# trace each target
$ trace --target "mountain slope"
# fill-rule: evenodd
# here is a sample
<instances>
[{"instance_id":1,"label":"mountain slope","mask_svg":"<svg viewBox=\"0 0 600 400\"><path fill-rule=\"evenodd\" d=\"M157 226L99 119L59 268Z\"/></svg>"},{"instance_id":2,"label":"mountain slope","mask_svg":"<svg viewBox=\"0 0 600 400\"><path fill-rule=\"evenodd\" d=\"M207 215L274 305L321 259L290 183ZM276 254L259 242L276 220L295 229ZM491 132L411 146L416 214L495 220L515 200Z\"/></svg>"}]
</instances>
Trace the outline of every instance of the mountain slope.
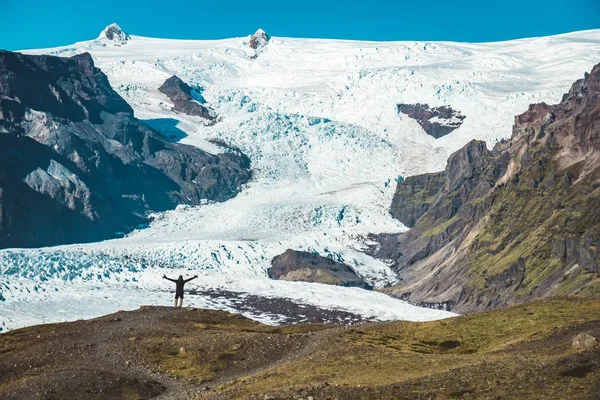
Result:
<instances>
[{"instance_id":1,"label":"mountain slope","mask_svg":"<svg viewBox=\"0 0 600 400\"><path fill-rule=\"evenodd\" d=\"M133 117L133 109L111 87L105 75L95 67L91 56L86 53L68 58L26 55L0 51L0 114L1 138L0 177L2 183L0 195L0 247L35 247L76 242L96 241L115 236L115 232L126 232L147 221L147 214L173 208L178 204L198 204L202 200L223 201L233 196L250 177L248 161L234 154L211 155L192 147L169 142Z\"/></svg>"},{"instance_id":2,"label":"mountain slope","mask_svg":"<svg viewBox=\"0 0 600 400\"><path fill-rule=\"evenodd\" d=\"M444 174L445 184L433 197L433 202L411 230L399 236L385 237L380 252L395 260L396 269L406 278L401 286L388 290L392 293L409 295L413 300L448 301L456 302L455 311L472 311L498 307L542 296L571 294L600 295L600 255L597 248L600 243L600 92L600 63L584 79L576 81L559 104L550 106L544 103L530 106L526 112L516 117L511 140L497 143L493 151L488 151L484 143L473 141L450 157ZM400 182L395 197L406 198L406 188L410 183ZM394 203L410 206L412 197L406 201L398 199Z\"/></svg>"}]
</instances>

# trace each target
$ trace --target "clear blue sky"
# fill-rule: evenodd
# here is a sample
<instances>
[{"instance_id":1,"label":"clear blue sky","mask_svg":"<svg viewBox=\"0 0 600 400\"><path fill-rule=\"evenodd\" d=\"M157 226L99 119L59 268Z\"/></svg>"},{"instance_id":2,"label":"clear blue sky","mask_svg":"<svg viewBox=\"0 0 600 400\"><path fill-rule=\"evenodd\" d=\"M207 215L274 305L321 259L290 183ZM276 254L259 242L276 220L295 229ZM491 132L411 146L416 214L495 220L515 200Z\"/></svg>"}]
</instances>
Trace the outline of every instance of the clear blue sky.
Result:
<instances>
[{"instance_id":1,"label":"clear blue sky","mask_svg":"<svg viewBox=\"0 0 600 400\"><path fill-rule=\"evenodd\" d=\"M481 0L477 1L445 0L405 1L359 0L278 0L173 0L169 1L139 0L91 0L0 0L0 48L11 50L57 46L95 38L106 25L116 21L127 33L144 36L189 39L211 39L246 36L261 27L274 36L331 38L369 40L445 40L479 42L547 35L587 29L600 28L600 0Z\"/></svg>"}]
</instances>

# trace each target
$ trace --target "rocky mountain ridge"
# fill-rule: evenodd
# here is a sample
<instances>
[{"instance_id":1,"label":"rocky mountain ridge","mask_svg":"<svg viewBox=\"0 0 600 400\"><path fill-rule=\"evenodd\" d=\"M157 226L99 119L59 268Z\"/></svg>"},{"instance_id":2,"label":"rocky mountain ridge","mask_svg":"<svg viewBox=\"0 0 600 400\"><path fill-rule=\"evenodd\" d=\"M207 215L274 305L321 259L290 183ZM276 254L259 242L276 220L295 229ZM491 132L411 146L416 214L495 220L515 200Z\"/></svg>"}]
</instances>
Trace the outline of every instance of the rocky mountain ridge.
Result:
<instances>
[{"instance_id":1,"label":"rocky mountain ridge","mask_svg":"<svg viewBox=\"0 0 600 400\"><path fill-rule=\"evenodd\" d=\"M152 212L174 208L178 204L197 204L206 200L222 201L231 198L250 177L248 158L231 153L213 155L196 148L169 142L134 117L133 110L112 88L106 76L96 67L90 55L86 53L69 58L27 55L1 51L0 59L0 247L34 247L76 242L96 241L118 235L148 221L147 216Z\"/></svg>"},{"instance_id":2,"label":"rocky mountain ridge","mask_svg":"<svg viewBox=\"0 0 600 400\"><path fill-rule=\"evenodd\" d=\"M577 81L558 105L536 104L515 118L512 138L497 144L493 150L488 150L484 142L472 141L451 156L443 173L413 177L398 184L391 212L401 220L413 228L400 235L383 235L378 238L379 245L374 253L393 262L394 268L403 278L403 283L386 291L391 294L407 297L412 301L453 302L457 312L478 311L512 304L543 296L569 294L600 295L599 253L600 235L600 140L600 64L583 78Z\"/></svg>"}]
</instances>

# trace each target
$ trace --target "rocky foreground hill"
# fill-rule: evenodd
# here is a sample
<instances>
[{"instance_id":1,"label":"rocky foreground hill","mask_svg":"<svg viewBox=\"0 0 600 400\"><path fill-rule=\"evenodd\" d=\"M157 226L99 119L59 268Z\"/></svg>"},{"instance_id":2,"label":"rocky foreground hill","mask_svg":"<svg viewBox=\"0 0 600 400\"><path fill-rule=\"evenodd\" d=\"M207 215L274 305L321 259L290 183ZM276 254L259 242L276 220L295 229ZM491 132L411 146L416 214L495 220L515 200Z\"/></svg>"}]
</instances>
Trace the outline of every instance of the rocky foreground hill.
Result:
<instances>
[{"instance_id":1,"label":"rocky foreground hill","mask_svg":"<svg viewBox=\"0 0 600 400\"><path fill-rule=\"evenodd\" d=\"M380 257L391 261L395 270L403 279L400 285L387 289L388 293L418 302L449 302L457 312L479 311L513 304L540 297L571 294L590 296L600 296L600 64L575 83L558 105L532 104L526 112L516 117L511 140L499 142L491 151L480 141L473 141L450 156L445 172L412 177L399 183L392 206L392 214L412 229L400 235L382 235L377 238L379 245L373 252Z\"/></svg>"},{"instance_id":2,"label":"rocky foreground hill","mask_svg":"<svg viewBox=\"0 0 600 400\"><path fill-rule=\"evenodd\" d=\"M388 399L570 399L595 400L600 394L600 299L557 298L538 301L494 311L423 323L403 322L373 323L354 325L316 325L266 326L240 316L218 311L156 307L144 307L134 312L121 312L94 320L29 327L0 335L0 396L3 400L40 399L301 399Z\"/></svg>"},{"instance_id":3,"label":"rocky foreground hill","mask_svg":"<svg viewBox=\"0 0 600 400\"><path fill-rule=\"evenodd\" d=\"M69 58L31 55L0 51L0 247L34 247L76 242L98 241L126 232L147 221L148 213L175 208L179 204L198 204L205 200L222 201L234 197L250 176L248 157L231 153L212 155L194 147L169 142L135 117L132 108L112 88L106 76L95 66L91 56L86 53Z\"/></svg>"}]
</instances>

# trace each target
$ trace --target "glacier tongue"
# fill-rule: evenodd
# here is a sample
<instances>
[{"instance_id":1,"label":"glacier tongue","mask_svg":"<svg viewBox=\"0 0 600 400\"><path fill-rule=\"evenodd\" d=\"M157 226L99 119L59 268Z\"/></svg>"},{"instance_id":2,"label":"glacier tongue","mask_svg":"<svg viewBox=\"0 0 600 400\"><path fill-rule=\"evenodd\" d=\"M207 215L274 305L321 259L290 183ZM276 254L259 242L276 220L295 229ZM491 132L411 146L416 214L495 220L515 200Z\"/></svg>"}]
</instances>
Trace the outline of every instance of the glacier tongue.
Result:
<instances>
[{"instance_id":1,"label":"glacier tongue","mask_svg":"<svg viewBox=\"0 0 600 400\"><path fill-rule=\"evenodd\" d=\"M171 137L214 153L233 145L251 158L255 177L238 196L224 203L181 208L156 216L150 226L136 231L124 238L91 244L27 250L13 249L0 251L0 327L8 329L37 323L91 317L120 309L136 308L141 304L171 304L170 286L161 279L163 273L201 276L190 288L199 292L185 301L196 306L237 310L235 303L206 295L212 291L229 291L272 298L283 298L317 307L342 310L368 318L422 320L448 317L451 313L419 308L374 291L296 282L270 281L265 272L272 258L289 248L317 252L353 266L359 276L377 287L394 283L397 278L387 265L362 253L370 233L402 231L404 227L390 216L389 209L397 177L443 169L447 156L473 138L492 143L510 135L513 117L532 102L557 102L570 84L600 60L600 29L550 37L484 44L404 42L372 42L271 38L257 59L243 38L214 41L177 41L133 36L126 46L104 46L97 41L81 42L68 47L29 51L59 55L90 52L115 89L131 104L137 117ZM414 120L397 116L398 104L428 103L431 107L450 105L467 117L460 127L438 140L428 136ZM169 99L157 90L162 83L175 74L194 87L201 87L206 104L222 118L209 127L197 117L173 113ZM273 323L286 319L241 310L251 317Z\"/></svg>"}]
</instances>

